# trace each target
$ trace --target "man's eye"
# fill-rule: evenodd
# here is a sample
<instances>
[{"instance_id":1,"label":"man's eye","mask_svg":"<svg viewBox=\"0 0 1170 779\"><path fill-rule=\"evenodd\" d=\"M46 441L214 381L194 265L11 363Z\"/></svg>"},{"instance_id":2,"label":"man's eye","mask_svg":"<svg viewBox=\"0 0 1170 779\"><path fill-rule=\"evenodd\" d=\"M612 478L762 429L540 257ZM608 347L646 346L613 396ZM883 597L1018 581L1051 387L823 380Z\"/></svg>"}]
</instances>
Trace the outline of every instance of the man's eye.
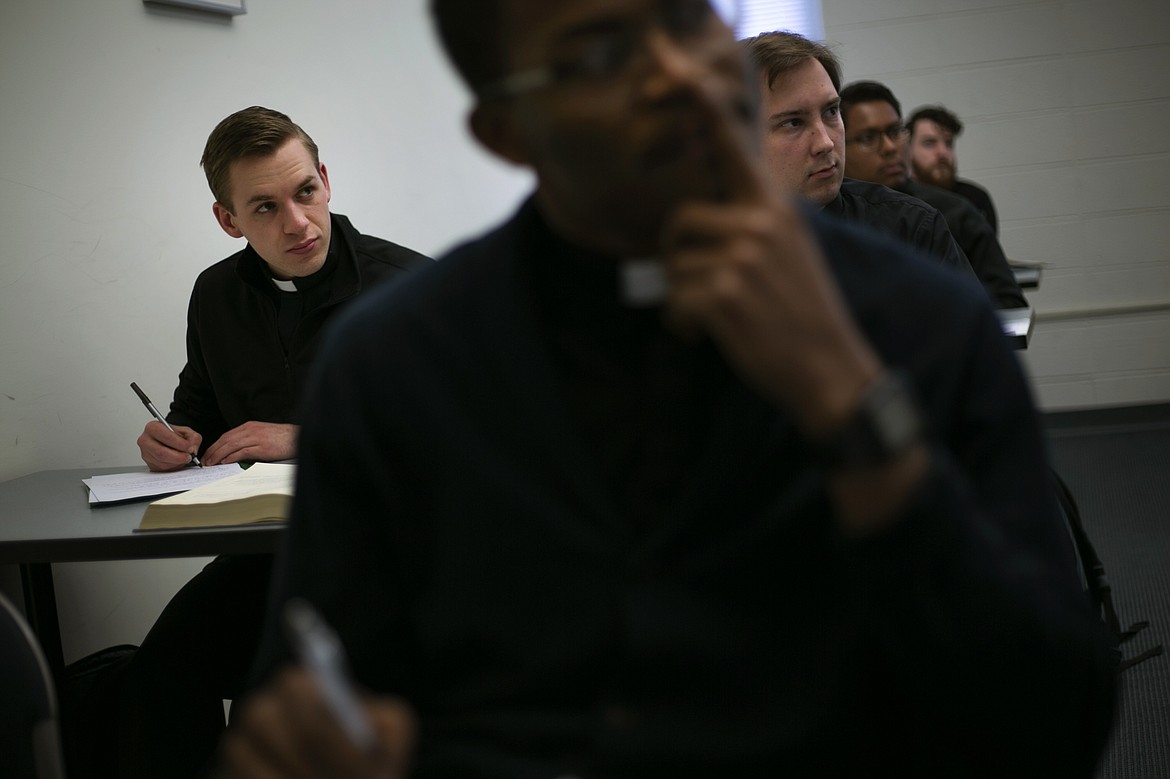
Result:
<instances>
[{"instance_id":1,"label":"man's eye","mask_svg":"<svg viewBox=\"0 0 1170 779\"><path fill-rule=\"evenodd\" d=\"M256 213L261 214L271 211L273 207L271 203L262 203L255 209Z\"/></svg>"},{"instance_id":2,"label":"man's eye","mask_svg":"<svg viewBox=\"0 0 1170 779\"><path fill-rule=\"evenodd\" d=\"M300 195L304 198L308 198L312 196L315 192L315 188L311 186L307 186L300 191Z\"/></svg>"},{"instance_id":3,"label":"man's eye","mask_svg":"<svg viewBox=\"0 0 1170 779\"><path fill-rule=\"evenodd\" d=\"M627 36L614 33L600 37L575 56L569 56L553 66L554 71L558 80L606 78L621 70L630 56L633 46Z\"/></svg>"}]
</instances>

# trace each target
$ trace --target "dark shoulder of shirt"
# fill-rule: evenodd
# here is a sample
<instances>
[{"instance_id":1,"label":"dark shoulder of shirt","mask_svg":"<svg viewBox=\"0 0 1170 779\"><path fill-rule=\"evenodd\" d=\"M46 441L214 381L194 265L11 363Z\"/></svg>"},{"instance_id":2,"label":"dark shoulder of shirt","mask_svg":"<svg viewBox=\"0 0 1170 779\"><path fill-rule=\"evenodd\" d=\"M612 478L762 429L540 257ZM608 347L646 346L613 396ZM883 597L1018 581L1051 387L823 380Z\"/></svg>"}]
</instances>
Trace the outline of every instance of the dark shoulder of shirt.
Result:
<instances>
[{"instance_id":1,"label":"dark shoulder of shirt","mask_svg":"<svg viewBox=\"0 0 1170 779\"><path fill-rule=\"evenodd\" d=\"M952 191L972 203L988 222L998 236L998 223L997 214L992 200L987 190L974 182L968 180L958 179Z\"/></svg>"},{"instance_id":2,"label":"dark shoulder of shirt","mask_svg":"<svg viewBox=\"0 0 1170 779\"><path fill-rule=\"evenodd\" d=\"M895 221L910 219L916 221L928 218L936 213L936 209L919 199L876 183L844 178L838 196L824 208L827 213L832 213L850 220L867 222L876 225L893 225Z\"/></svg>"},{"instance_id":3,"label":"dark shoulder of shirt","mask_svg":"<svg viewBox=\"0 0 1170 779\"><path fill-rule=\"evenodd\" d=\"M1015 279L999 241L988 222L969 201L953 192L912 180L907 180L898 187L899 191L918 197L937 208L945 218L955 239L968 257L972 267L999 308L1027 307L1027 303Z\"/></svg>"},{"instance_id":4,"label":"dark shoulder of shirt","mask_svg":"<svg viewBox=\"0 0 1170 779\"><path fill-rule=\"evenodd\" d=\"M888 315L903 319L914 306L937 311L940 301L944 308L963 299L978 306L986 302L978 287L941 264L921 262L920 254L904 242L887 233L867 229L868 225L857 220L835 218L827 210L809 214L809 219L836 279L857 314L859 308L879 316Z\"/></svg>"},{"instance_id":5,"label":"dark shoulder of shirt","mask_svg":"<svg viewBox=\"0 0 1170 779\"><path fill-rule=\"evenodd\" d=\"M339 278L355 281L354 273L365 282L392 277L419 266L432 263L431 258L411 249L378 237L360 233L345 215L331 213L333 236L330 241L336 245L340 244L350 250L342 260L351 270L343 271ZM264 262L249 244L242 249L203 270L196 279L195 287L202 290L221 289L235 286L240 280L266 294L272 292L271 277Z\"/></svg>"},{"instance_id":6,"label":"dark shoulder of shirt","mask_svg":"<svg viewBox=\"0 0 1170 779\"><path fill-rule=\"evenodd\" d=\"M959 270L965 274L971 274L970 266L952 237L943 217L936 208L917 198L875 183L845 178L836 198L824 207L824 211L851 221L861 223L908 243L942 264Z\"/></svg>"},{"instance_id":7,"label":"dark shoulder of shirt","mask_svg":"<svg viewBox=\"0 0 1170 779\"><path fill-rule=\"evenodd\" d=\"M352 246L360 264L364 260L375 266L383 265L396 270L406 270L432 262L431 258L416 251L382 238L358 232L346 216L333 213L334 230L340 229Z\"/></svg>"},{"instance_id":8,"label":"dark shoulder of shirt","mask_svg":"<svg viewBox=\"0 0 1170 779\"><path fill-rule=\"evenodd\" d=\"M958 231L962 229L971 229L972 225L986 223L972 203L954 192L914 180L908 180L898 186L898 191L919 199L936 208L944 217L958 240L963 240ZM972 217L977 218L973 222Z\"/></svg>"}]
</instances>

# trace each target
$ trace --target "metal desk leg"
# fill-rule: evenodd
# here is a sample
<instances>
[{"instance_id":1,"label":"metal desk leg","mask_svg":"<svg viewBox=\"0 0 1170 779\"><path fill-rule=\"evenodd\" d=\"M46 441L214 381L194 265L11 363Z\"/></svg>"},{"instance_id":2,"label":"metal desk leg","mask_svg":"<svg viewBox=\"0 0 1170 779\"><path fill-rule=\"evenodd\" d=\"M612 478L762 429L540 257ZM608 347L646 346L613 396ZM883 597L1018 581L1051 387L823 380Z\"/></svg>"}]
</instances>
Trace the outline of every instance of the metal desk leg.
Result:
<instances>
[{"instance_id":1,"label":"metal desk leg","mask_svg":"<svg viewBox=\"0 0 1170 779\"><path fill-rule=\"evenodd\" d=\"M57 612L51 563L42 562L20 564L22 587L24 595L26 618L37 637L54 678L60 679L64 670L63 653Z\"/></svg>"}]
</instances>

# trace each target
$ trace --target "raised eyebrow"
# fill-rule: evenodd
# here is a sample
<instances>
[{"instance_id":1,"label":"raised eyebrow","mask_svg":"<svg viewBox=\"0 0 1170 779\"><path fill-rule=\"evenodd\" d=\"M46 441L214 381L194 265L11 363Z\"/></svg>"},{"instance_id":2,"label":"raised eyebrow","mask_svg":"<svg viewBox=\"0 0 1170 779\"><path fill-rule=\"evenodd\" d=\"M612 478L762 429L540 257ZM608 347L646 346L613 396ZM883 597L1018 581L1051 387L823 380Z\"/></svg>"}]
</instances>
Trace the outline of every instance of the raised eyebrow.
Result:
<instances>
[{"instance_id":1,"label":"raised eyebrow","mask_svg":"<svg viewBox=\"0 0 1170 779\"><path fill-rule=\"evenodd\" d=\"M773 123L780 122L792 118L797 118L806 116L808 112L802 109L794 109L790 110L779 111L774 113L769 116L769 121Z\"/></svg>"}]
</instances>

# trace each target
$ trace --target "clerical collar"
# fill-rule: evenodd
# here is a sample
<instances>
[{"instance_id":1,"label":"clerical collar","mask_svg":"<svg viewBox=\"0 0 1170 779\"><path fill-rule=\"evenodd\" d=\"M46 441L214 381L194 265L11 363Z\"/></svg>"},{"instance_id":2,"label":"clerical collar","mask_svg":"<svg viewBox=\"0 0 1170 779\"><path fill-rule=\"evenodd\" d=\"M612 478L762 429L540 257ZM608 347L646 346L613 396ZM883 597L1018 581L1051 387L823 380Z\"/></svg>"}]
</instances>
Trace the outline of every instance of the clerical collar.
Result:
<instances>
[{"instance_id":1,"label":"clerical collar","mask_svg":"<svg viewBox=\"0 0 1170 779\"><path fill-rule=\"evenodd\" d=\"M298 292L296 285L292 279L285 280L272 277L271 280L277 289L283 292L294 293Z\"/></svg>"},{"instance_id":2,"label":"clerical collar","mask_svg":"<svg viewBox=\"0 0 1170 779\"><path fill-rule=\"evenodd\" d=\"M534 197L523 206L524 221L530 226L528 266L534 277L542 285L542 295L552 294L574 308L582 298L607 299L620 308L633 309L655 308L666 300L667 280L660 260L656 257L622 258L584 247L563 237L552 228ZM555 258L555 262L548 262L548 258Z\"/></svg>"},{"instance_id":3,"label":"clerical collar","mask_svg":"<svg viewBox=\"0 0 1170 779\"><path fill-rule=\"evenodd\" d=\"M656 258L628 259L620 263L618 270L619 278L618 283L623 302L631 308L646 308L660 305L665 301L668 291L668 282L661 261Z\"/></svg>"}]
</instances>

